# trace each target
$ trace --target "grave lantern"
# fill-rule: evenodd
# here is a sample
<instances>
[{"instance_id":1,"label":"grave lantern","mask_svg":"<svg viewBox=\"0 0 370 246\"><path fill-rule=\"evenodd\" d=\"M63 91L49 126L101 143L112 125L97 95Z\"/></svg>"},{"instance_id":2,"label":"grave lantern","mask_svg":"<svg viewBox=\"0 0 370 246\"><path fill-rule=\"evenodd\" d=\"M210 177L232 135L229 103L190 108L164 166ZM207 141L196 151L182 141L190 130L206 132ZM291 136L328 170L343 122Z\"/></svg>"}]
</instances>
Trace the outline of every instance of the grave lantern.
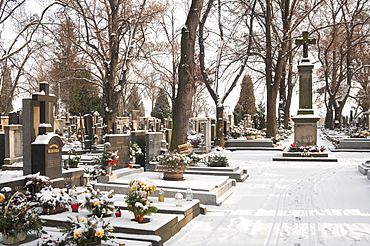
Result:
<instances>
[{"instance_id":1,"label":"grave lantern","mask_svg":"<svg viewBox=\"0 0 370 246\"><path fill-rule=\"evenodd\" d=\"M158 195L158 201L160 202L164 202L164 193L163 189L160 189Z\"/></svg>"},{"instance_id":2,"label":"grave lantern","mask_svg":"<svg viewBox=\"0 0 370 246\"><path fill-rule=\"evenodd\" d=\"M83 186L85 187L89 187L91 186L90 179L90 175L86 173L84 173L83 178Z\"/></svg>"},{"instance_id":3,"label":"grave lantern","mask_svg":"<svg viewBox=\"0 0 370 246\"><path fill-rule=\"evenodd\" d=\"M182 207L183 196L179 191L175 196L175 203L176 207Z\"/></svg>"},{"instance_id":4,"label":"grave lantern","mask_svg":"<svg viewBox=\"0 0 370 246\"><path fill-rule=\"evenodd\" d=\"M79 203L77 197L78 196L74 196L71 201L71 204L72 212L78 212L79 207Z\"/></svg>"},{"instance_id":5,"label":"grave lantern","mask_svg":"<svg viewBox=\"0 0 370 246\"><path fill-rule=\"evenodd\" d=\"M189 186L186 192L186 201L192 201L193 199L193 192Z\"/></svg>"}]
</instances>

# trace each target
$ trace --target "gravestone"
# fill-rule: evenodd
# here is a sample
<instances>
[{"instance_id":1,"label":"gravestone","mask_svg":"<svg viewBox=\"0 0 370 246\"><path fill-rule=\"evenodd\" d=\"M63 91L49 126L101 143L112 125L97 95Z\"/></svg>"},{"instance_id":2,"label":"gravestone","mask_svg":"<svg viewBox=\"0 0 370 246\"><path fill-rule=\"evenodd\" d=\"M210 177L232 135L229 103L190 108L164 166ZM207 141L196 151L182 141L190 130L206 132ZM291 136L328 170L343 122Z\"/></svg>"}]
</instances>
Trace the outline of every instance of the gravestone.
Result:
<instances>
[{"instance_id":1,"label":"gravestone","mask_svg":"<svg viewBox=\"0 0 370 246\"><path fill-rule=\"evenodd\" d=\"M5 154L4 163L2 164L8 165L12 164L15 162L19 162L23 160L23 148L22 144L23 140L22 133L22 125L6 125L5 127L4 125L5 137Z\"/></svg>"},{"instance_id":2,"label":"gravestone","mask_svg":"<svg viewBox=\"0 0 370 246\"><path fill-rule=\"evenodd\" d=\"M308 32L303 32L303 39L297 39L296 42L297 45L303 45L303 58L298 66L299 76L299 104L298 115L292 118L295 124L294 131L294 143L298 146L317 146L317 122L319 119L319 117L315 116L312 107L312 70L314 66L308 58L308 44L312 44L316 43L316 40L308 37Z\"/></svg>"},{"instance_id":3,"label":"gravestone","mask_svg":"<svg viewBox=\"0 0 370 246\"><path fill-rule=\"evenodd\" d=\"M203 123L204 139L204 151L205 153L209 153L211 150L211 122L209 121Z\"/></svg>"},{"instance_id":4,"label":"gravestone","mask_svg":"<svg viewBox=\"0 0 370 246\"><path fill-rule=\"evenodd\" d=\"M94 143L93 123L93 119L92 115L88 114L87 113L84 117L84 121L85 129L86 133L85 134L86 138L84 142L84 148L87 149L91 150Z\"/></svg>"},{"instance_id":5,"label":"gravestone","mask_svg":"<svg viewBox=\"0 0 370 246\"><path fill-rule=\"evenodd\" d=\"M147 132L145 136L145 163L147 168L148 166L150 161L155 157L161 154L161 148L163 137L163 133L161 132Z\"/></svg>"},{"instance_id":6,"label":"gravestone","mask_svg":"<svg viewBox=\"0 0 370 246\"><path fill-rule=\"evenodd\" d=\"M113 167L114 169L123 168L128 166L130 162L130 135L128 134L107 134L105 137L105 142L109 142L111 147L111 150L115 152L115 151L119 151L117 153L119 157L119 163L115 166Z\"/></svg>"},{"instance_id":7,"label":"gravestone","mask_svg":"<svg viewBox=\"0 0 370 246\"><path fill-rule=\"evenodd\" d=\"M139 164L144 167L145 165L145 155L146 151L145 146L146 146L145 142L145 138L146 132L145 130L142 130L138 131L132 131L131 134L131 143L136 142L140 147L141 148L144 155L140 156L136 158L136 163Z\"/></svg>"},{"instance_id":8,"label":"gravestone","mask_svg":"<svg viewBox=\"0 0 370 246\"><path fill-rule=\"evenodd\" d=\"M51 180L60 179L62 176L62 166L61 162L62 158L61 159L63 143L59 136L54 134L47 134L39 135L36 139L32 144L32 166L31 173L35 173L40 172L41 176L42 175L48 176ZM64 183L62 187L64 187Z\"/></svg>"},{"instance_id":9,"label":"gravestone","mask_svg":"<svg viewBox=\"0 0 370 246\"><path fill-rule=\"evenodd\" d=\"M40 82L40 91L32 94L32 99L23 99L23 171L23 175L33 174L39 171L41 175L44 175L50 177L54 187L64 187L64 180L62 177L62 148L63 144L61 138L57 135L53 134L53 105L56 101L55 95L49 93L49 84L46 82Z\"/></svg>"}]
</instances>

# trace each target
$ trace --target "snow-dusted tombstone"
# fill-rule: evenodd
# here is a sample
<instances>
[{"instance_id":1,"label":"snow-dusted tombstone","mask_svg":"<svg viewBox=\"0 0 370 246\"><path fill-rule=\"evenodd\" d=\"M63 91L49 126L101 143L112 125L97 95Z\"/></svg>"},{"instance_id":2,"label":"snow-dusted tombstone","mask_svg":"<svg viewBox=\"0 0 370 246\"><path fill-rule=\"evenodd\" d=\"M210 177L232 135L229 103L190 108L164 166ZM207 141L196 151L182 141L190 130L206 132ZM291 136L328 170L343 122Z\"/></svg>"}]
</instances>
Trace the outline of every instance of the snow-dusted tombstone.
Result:
<instances>
[{"instance_id":1,"label":"snow-dusted tombstone","mask_svg":"<svg viewBox=\"0 0 370 246\"><path fill-rule=\"evenodd\" d=\"M60 182L59 180L63 181L60 185L63 187L64 185L64 180L62 177L62 162L61 164L62 156L62 148L63 144L62 141L58 135L51 133L47 134L39 135L32 144L32 149L31 147L32 155L32 173L36 173L40 172L40 174L49 177L53 183L54 188L59 186L54 182Z\"/></svg>"}]
</instances>

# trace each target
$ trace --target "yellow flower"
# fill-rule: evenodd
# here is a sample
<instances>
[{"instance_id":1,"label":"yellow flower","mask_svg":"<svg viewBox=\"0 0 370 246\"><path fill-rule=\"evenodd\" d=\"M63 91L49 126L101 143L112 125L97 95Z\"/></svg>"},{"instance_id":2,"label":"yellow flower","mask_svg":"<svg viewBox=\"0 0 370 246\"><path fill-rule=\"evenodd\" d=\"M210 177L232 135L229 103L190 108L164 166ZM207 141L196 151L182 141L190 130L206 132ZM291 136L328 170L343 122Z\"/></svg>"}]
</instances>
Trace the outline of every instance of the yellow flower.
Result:
<instances>
[{"instance_id":1,"label":"yellow flower","mask_svg":"<svg viewBox=\"0 0 370 246\"><path fill-rule=\"evenodd\" d=\"M0 194L0 202L2 202L5 198L5 197L1 192Z\"/></svg>"},{"instance_id":2,"label":"yellow flower","mask_svg":"<svg viewBox=\"0 0 370 246\"><path fill-rule=\"evenodd\" d=\"M95 231L95 236L102 238L104 235L104 230L101 228L97 228L96 233Z\"/></svg>"},{"instance_id":3,"label":"yellow flower","mask_svg":"<svg viewBox=\"0 0 370 246\"><path fill-rule=\"evenodd\" d=\"M93 205L96 206L100 205L100 200L98 199L94 199L93 201Z\"/></svg>"},{"instance_id":4,"label":"yellow flower","mask_svg":"<svg viewBox=\"0 0 370 246\"><path fill-rule=\"evenodd\" d=\"M76 229L75 228L74 233L73 235L75 239L78 239L79 238L81 234L81 230L80 229Z\"/></svg>"},{"instance_id":5,"label":"yellow flower","mask_svg":"<svg viewBox=\"0 0 370 246\"><path fill-rule=\"evenodd\" d=\"M84 217L79 217L78 221L79 219L79 222L86 222L88 220Z\"/></svg>"}]
</instances>

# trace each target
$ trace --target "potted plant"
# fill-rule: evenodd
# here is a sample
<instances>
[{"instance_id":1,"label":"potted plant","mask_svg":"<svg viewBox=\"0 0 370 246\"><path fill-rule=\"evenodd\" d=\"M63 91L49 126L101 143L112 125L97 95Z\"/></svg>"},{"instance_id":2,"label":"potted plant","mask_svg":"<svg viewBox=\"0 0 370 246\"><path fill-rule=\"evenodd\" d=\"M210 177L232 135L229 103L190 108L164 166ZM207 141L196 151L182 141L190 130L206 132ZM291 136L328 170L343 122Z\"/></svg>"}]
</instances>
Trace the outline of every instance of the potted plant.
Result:
<instances>
[{"instance_id":1,"label":"potted plant","mask_svg":"<svg viewBox=\"0 0 370 246\"><path fill-rule=\"evenodd\" d=\"M207 164L207 166L214 167L228 167L229 165L229 164L228 160L226 156L216 155L212 155L214 156L209 156Z\"/></svg>"},{"instance_id":2,"label":"potted plant","mask_svg":"<svg viewBox=\"0 0 370 246\"><path fill-rule=\"evenodd\" d=\"M159 162L157 168L158 171L162 171L164 175L163 178L167 180L183 180L183 174L184 172L187 168L187 166L190 162L190 158L188 157L184 154L180 154L176 152L170 152L166 154L163 154L165 155L159 157Z\"/></svg>"},{"instance_id":3,"label":"potted plant","mask_svg":"<svg viewBox=\"0 0 370 246\"><path fill-rule=\"evenodd\" d=\"M22 241L26 239L27 233L31 232L36 233L38 237L44 232L42 229L42 223L39 216L41 211L38 206L31 206L31 202L26 199L25 195L21 192L18 191L12 195L8 192L4 194L0 192L0 229L2 233L3 237L3 244L14 244Z\"/></svg>"},{"instance_id":4,"label":"potted plant","mask_svg":"<svg viewBox=\"0 0 370 246\"><path fill-rule=\"evenodd\" d=\"M62 212L67 210L70 205L71 201L71 197L67 193L65 189L55 188L54 188L50 186L48 187L44 187L44 188L39 191L41 192L36 193L36 201L40 204L43 209L43 214L52 214Z\"/></svg>"},{"instance_id":5,"label":"potted plant","mask_svg":"<svg viewBox=\"0 0 370 246\"><path fill-rule=\"evenodd\" d=\"M95 190L91 187L87 187L87 188L89 192L85 195L85 199L82 203L80 207L87 210L93 214L91 215L95 215L99 217L102 216L108 216L112 214L115 210L114 202L113 197L114 190L110 190L108 193L104 192L104 193L99 190Z\"/></svg>"},{"instance_id":6,"label":"potted plant","mask_svg":"<svg viewBox=\"0 0 370 246\"><path fill-rule=\"evenodd\" d=\"M126 197L125 196L125 201L127 205L127 209L132 212L133 212L134 216L134 220L141 222L143 221L145 215L151 215L151 213L155 213L158 209L154 206L152 206L150 201L148 197L151 194L156 190L156 186L149 179L143 178L137 178L130 181L129 186L129 191Z\"/></svg>"},{"instance_id":7,"label":"potted plant","mask_svg":"<svg viewBox=\"0 0 370 246\"><path fill-rule=\"evenodd\" d=\"M78 165L81 158L81 157L77 155L77 153L75 149L70 149L68 152L68 164L70 168L77 168Z\"/></svg>"},{"instance_id":8,"label":"potted plant","mask_svg":"<svg viewBox=\"0 0 370 246\"><path fill-rule=\"evenodd\" d=\"M65 237L64 242L70 245L84 246L93 245L101 245L101 241L113 241L114 237L111 233L114 229L110 222L96 216L87 217L76 216L76 219L72 219L71 217L68 217L68 222L64 227L60 228L63 235Z\"/></svg>"},{"instance_id":9,"label":"potted plant","mask_svg":"<svg viewBox=\"0 0 370 246\"><path fill-rule=\"evenodd\" d=\"M236 139L240 137L241 135L241 133L237 130L235 129L231 131L230 136L234 139Z\"/></svg>"},{"instance_id":10,"label":"potted plant","mask_svg":"<svg viewBox=\"0 0 370 246\"><path fill-rule=\"evenodd\" d=\"M114 151L104 151L102 157L102 164L105 168L106 170L106 174L108 175L112 175L112 167L118 164L119 160L118 151L112 152Z\"/></svg>"}]
</instances>

